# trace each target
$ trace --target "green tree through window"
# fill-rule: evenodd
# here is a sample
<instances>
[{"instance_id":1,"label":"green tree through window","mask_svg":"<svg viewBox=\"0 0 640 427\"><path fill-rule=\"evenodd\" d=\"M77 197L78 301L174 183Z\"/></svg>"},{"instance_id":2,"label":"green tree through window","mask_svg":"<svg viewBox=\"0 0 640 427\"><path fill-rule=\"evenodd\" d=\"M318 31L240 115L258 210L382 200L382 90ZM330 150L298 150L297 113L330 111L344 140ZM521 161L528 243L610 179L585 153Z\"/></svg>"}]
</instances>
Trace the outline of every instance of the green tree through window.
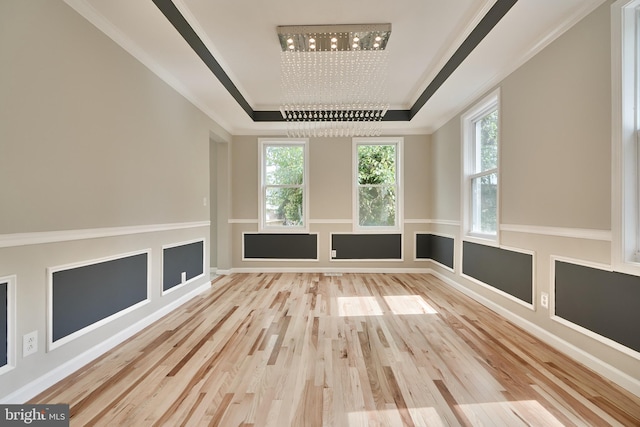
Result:
<instances>
[{"instance_id":1,"label":"green tree through window","mask_svg":"<svg viewBox=\"0 0 640 427\"><path fill-rule=\"evenodd\" d=\"M472 180L473 192L477 203L474 220L474 231L479 231L483 233L495 233L497 229L497 172L492 172L497 169L498 165L497 161L498 153L497 147L498 131L498 111L494 110L476 122L476 172L489 172Z\"/></svg>"},{"instance_id":2,"label":"green tree through window","mask_svg":"<svg viewBox=\"0 0 640 427\"><path fill-rule=\"evenodd\" d=\"M377 144L373 145L357 145L358 165L358 194L358 226L392 227L396 225L397 178L396 172L397 162L396 144L387 145Z\"/></svg>"},{"instance_id":3,"label":"green tree through window","mask_svg":"<svg viewBox=\"0 0 640 427\"><path fill-rule=\"evenodd\" d=\"M265 226L304 226L304 176L305 154L304 145L300 144L277 145L264 145L263 164L264 200Z\"/></svg>"}]
</instances>

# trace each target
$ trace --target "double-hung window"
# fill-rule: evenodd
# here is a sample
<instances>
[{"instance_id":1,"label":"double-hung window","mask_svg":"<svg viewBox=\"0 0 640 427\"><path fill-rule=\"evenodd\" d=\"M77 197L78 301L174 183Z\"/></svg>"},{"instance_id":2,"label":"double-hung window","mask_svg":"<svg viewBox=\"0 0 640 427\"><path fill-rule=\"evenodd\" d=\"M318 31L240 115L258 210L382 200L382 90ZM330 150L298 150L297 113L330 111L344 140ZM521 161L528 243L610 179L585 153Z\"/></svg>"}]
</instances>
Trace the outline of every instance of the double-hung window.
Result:
<instances>
[{"instance_id":1,"label":"double-hung window","mask_svg":"<svg viewBox=\"0 0 640 427\"><path fill-rule=\"evenodd\" d=\"M463 219L466 236L489 240L497 242L498 238L499 216L498 196L499 186L499 164L498 160L499 148L499 92L496 91L484 99L462 117L464 169L465 175L463 193Z\"/></svg>"},{"instance_id":2,"label":"double-hung window","mask_svg":"<svg viewBox=\"0 0 640 427\"><path fill-rule=\"evenodd\" d=\"M284 140L262 139L258 142L260 146L260 210L259 214L260 232L308 232L308 140Z\"/></svg>"},{"instance_id":3,"label":"double-hung window","mask_svg":"<svg viewBox=\"0 0 640 427\"><path fill-rule=\"evenodd\" d=\"M403 138L353 138L354 178L354 231L368 232L400 231L402 214L401 155Z\"/></svg>"},{"instance_id":4,"label":"double-hung window","mask_svg":"<svg viewBox=\"0 0 640 427\"><path fill-rule=\"evenodd\" d=\"M640 0L619 0L612 5L612 121L612 183L612 257L615 269L633 274L640 274L640 54Z\"/></svg>"}]
</instances>

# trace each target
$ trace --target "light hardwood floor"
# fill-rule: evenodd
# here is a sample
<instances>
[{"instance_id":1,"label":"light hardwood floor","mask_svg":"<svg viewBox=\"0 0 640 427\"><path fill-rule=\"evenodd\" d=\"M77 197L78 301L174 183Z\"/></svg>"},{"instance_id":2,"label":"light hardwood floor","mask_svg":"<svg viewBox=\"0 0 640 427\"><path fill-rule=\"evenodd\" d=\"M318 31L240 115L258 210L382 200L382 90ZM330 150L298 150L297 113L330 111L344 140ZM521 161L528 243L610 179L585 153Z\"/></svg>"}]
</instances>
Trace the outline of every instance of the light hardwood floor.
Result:
<instances>
[{"instance_id":1,"label":"light hardwood floor","mask_svg":"<svg viewBox=\"0 0 640 427\"><path fill-rule=\"evenodd\" d=\"M594 374L429 274L346 274L340 277L326 277L320 274L236 274L215 279L211 289L37 397L31 403L70 403L71 425L188 426L437 426L441 425L528 426L640 425L640 399Z\"/></svg>"}]
</instances>

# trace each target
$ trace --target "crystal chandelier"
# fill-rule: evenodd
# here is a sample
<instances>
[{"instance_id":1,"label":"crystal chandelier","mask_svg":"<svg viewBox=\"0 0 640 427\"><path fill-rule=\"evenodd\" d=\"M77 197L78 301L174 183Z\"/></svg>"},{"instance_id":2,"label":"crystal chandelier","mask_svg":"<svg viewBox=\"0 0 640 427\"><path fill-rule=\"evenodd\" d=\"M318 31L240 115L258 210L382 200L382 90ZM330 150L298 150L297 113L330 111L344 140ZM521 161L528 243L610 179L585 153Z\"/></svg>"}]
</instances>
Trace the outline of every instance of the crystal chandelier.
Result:
<instances>
[{"instance_id":1,"label":"crystal chandelier","mask_svg":"<svg viewBox=\"0 0 640 427\"><path fill-rule=\"evenodd\" d=\"M366 24L360 25L283 26L277 28L281 49L281 81L283 97L280 112L288 124L287 130L289 137L306 137L321 136L330 137L375 136L380 135L380 123L389 107L386 88L388 57L385 48L391 32L391 24Z\"/></svg>"}]
</instances>

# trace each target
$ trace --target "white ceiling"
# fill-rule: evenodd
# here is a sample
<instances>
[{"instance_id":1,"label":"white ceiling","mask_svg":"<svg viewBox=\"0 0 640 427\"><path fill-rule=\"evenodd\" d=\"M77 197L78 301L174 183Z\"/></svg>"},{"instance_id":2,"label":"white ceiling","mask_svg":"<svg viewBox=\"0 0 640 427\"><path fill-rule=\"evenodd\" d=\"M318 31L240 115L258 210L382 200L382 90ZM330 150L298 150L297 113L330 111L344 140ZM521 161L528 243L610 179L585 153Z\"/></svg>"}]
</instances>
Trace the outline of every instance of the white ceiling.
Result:
<instances>
[{"instance_id":1,"label":"white ceiling","mask_svg":"<svg viewBox=\"0 0 640 427\"><path fill-rule=\"evenodd\" d=\"M409 109L442 67L495 2L490 0L397 0L393 2L376 0L325 0L321 2L269 0L172 0L254 110L277 110L280 97L280 47L276 31L277 25L313 25L365 23L392 23L392 31L387 48L389 59L389 89L391 109ZM64 0L68 4L133 55L232 134L283 134L284 123L253 122L151 0ZM431 133L481 95L606 0L519 0L507 14L409 122L383 122L384 133Z\"/></svg>"}]
</instances>

